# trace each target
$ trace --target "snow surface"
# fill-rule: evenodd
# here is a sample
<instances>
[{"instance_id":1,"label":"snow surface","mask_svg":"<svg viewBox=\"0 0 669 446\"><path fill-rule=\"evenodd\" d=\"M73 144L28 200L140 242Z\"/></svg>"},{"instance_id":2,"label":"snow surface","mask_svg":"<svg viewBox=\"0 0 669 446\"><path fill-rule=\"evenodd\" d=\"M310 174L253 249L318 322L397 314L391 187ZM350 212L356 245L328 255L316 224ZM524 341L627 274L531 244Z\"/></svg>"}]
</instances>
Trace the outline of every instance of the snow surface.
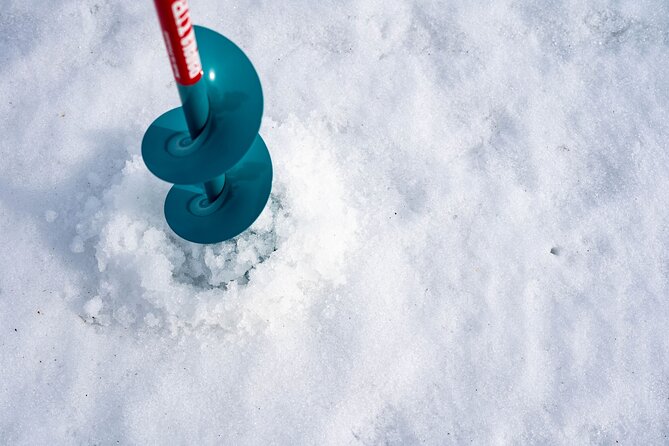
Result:
<instances>
[{"instance_id":1,"label":"snow surface","mask_svg":"<svg viewBox=\"0 0 669 446\"><path fill-rule=\"evenodd\" d=\"M227 35L248 53L262 79L266 102L262 130L276 166L271 204L250 231L232 241L203 248L180 240L168 229L161 211L168 186L148 173L139 155L141 137L154 118L179 103L151 1L1 0L0 5L0 247L0 444L298 444L331 445L422 444L669 444L669 4L665 0L459 1L404 0L312 1L190 1L194 20Z\"/></svg>"}]
</instances>

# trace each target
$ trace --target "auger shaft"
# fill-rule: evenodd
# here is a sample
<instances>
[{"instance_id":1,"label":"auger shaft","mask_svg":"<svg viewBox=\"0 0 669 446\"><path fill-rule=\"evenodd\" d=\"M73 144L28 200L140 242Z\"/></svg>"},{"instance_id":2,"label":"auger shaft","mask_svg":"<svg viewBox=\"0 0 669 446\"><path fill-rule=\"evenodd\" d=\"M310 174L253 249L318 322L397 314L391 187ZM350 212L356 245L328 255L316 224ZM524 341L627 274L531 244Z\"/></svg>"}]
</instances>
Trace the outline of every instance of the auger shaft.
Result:
<instances>
[{"instance_id":1,"label":"auger shaft","mask_svg":"<svg viewBox=\"0 0 669 446\"><path fill-rule=\"evenodd\" d=\"M195 140L206 126L210 111L206 82L203 78L203 71L187 0L154 0L175 79L182 104L182 108L189 131L191 140ZM209 201L213 202L221 193L225 184L225 174L203 183L203 188Z\"/></svg>"},{"instance_id":2,"label":"auger shaft","mask_svg":"<svg viewBox=\"0 0 669 446\"><path fill-rule=\"evenodd\" d=\"M184 113L189 132L193 140L198 137L206 125L210 110L209 105L206 82L202 79L193 85L182 85L177 82L177 86L182 105L182 109Z\"/></svg>"}]
</instances>

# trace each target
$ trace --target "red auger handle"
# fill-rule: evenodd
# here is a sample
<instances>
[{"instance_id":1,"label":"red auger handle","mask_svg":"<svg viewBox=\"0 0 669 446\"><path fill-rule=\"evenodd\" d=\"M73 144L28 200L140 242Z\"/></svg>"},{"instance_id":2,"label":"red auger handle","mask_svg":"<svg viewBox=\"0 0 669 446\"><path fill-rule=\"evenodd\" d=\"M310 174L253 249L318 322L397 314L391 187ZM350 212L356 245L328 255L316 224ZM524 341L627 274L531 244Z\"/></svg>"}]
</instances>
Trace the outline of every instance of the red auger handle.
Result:
<instances>
[{"instance_id":1,"label":"red auger handle","mask_svg":"<svg viewBox=\"0 0 669 446\"><path fill-rule=\"evenodd\" d=\"M175 79L178 84L185 86L193 85L201 79L203 71L193 27L190 16L188 0L154 0Z\"/></svg>"}]
</instances>

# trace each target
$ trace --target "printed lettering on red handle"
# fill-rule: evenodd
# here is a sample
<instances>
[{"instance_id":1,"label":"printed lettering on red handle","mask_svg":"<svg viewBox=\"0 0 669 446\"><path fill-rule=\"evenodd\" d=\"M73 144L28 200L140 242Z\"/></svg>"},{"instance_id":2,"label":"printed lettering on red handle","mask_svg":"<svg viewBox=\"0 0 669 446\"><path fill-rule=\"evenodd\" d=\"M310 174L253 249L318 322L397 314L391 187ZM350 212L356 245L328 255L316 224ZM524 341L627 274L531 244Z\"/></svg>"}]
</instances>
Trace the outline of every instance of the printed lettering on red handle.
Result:
<instances>
[{"instance_id":1,"label":"printed lettering on red handle","mask_svg":"<svg viewBox=\"0 0 669 446\"><path fill-rule=\"evenodd\" d=\"M192 85L199 81L202 76L202 66L195 37L195 33L192 24L187 0L155 0L156 7L175 79L180 85Z\"/></svg>"}]
</instances>

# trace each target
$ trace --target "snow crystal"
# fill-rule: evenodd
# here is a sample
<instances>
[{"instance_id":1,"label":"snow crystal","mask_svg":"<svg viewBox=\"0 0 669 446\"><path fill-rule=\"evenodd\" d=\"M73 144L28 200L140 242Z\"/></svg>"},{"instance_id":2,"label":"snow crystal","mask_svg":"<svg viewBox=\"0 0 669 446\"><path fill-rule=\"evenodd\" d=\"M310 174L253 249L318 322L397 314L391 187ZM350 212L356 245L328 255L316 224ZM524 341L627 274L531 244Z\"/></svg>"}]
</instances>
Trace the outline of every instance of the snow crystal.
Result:
<instances>
[{"instance_id":1,"label":"snow crystal","mask_svg":"<svg viewBox=\"0 0 669 446\"><path fill-rule=\"evenodd\" d=\"M58 213L52 210L47 210L45 213L45 220L50 223L54 222L58 217Z\"/></svg>"},{"instance_id":2,"label":"snow crystal","mask_svg":"<svg viewBox=\"0 0 669 446\"><path fill-rule=\"evenodd\" d=\"M86 315L92 318L98 317L101 310L103 306L103 301L97 296L85 302L83 309Z\"/></svg>"}]
</instances>

